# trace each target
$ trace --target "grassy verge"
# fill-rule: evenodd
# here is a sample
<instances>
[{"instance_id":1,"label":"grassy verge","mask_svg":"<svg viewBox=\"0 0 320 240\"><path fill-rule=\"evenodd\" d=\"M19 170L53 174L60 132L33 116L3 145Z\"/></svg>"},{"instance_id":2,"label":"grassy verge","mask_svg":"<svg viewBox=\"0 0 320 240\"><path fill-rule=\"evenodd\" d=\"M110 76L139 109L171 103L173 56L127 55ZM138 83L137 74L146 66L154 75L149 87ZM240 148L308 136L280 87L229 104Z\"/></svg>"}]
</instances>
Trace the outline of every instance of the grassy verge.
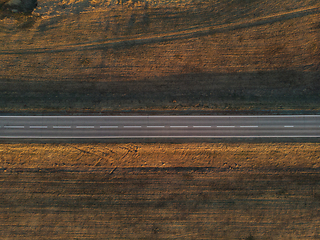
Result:
<instances>
[{"instance_id":1,"label":"grassy verge","mask_svg":"<svg viewBox=\"0 0 320 240\"><path fill-rule=\"evenodd\" d=\"M317 143L203 143L181 143L177 144L161 143L138 143L116 144L107 143L85 144L78 143L76 144L39 144L35 143L29 144L14 143L10 144L0 144L0 165L2 169L11 170L18 168L55 168L76 169L115 168L154 167L158 168L173 167L204 167L228 170L255 170L290 169L294 170L305 169L319 169L320 165L319 162L320 154Z\"/></svg>"}]
</instances>

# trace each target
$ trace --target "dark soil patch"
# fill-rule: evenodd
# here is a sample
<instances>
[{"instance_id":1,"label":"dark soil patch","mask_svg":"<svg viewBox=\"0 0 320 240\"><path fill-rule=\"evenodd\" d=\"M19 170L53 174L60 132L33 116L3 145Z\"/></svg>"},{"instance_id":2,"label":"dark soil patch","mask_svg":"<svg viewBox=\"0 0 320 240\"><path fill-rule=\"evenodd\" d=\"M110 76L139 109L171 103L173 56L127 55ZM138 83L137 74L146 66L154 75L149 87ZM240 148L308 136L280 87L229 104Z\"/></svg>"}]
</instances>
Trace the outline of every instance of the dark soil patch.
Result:
<instances>
[{"instance_id":1,"label":"dark soil patch","mask_svg":"<svg viewBox=\"0 0 320 240\"><path fill-rule=\"evenodd\" d=\"M192 73L145 79L134 81L122 80L121 76L114 76L113 81L96 80L94 75L82 75L74 76L72 81L60 79L54 80L37 81L25 79L2 78L0 86L1 95L0 104L2 112L58 112L62 113L69 112L104 112L122 110L203 110L207 111L214 110L239 110L253 110L257 111L264 110L319 110L319 93L320 89L319 78L319 72L306 72L283 70L281 71L272 71L228 74L216 73Z\"/></svg>"}]
</instances>

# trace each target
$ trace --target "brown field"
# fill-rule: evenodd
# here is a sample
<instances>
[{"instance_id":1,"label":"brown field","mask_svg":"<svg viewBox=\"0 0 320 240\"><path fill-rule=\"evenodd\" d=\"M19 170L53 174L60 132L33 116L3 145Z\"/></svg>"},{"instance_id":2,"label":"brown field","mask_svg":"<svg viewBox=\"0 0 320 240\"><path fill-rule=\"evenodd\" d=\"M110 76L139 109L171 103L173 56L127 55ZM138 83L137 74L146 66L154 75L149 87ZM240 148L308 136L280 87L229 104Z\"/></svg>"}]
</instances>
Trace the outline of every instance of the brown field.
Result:
<instances>
[{"instance_id":1,"label":"brown field","mask_svg":"<svg viewBox=\"0 0 320 240\"><path fill-rule=\"evenodd\" d=\"M159 172L148 171L132 172L120 169L111 175L107 173L73 172L31 172L1 173L0 220L1 239L8 239L198 239L283 239L319 239L320 190L319 185L320 176L318 172L310 173L269 172L265 173L222 172L210 170L201 172L196 170Z\"/></svg>"},{"instance_id":2,"label":"brown field","mask_svg":"<svg viewBox=\"0 0 320 240\"><path fill-rule=\"evenodd\" d=\"M99 8L71 14L63 14L63 9L61 14L51 15L43 10L49 2L41 2L38 16L19 16L12 14L2 19L0 61L3 66L0 70L0 111L5 112L106 112L132 110L204 110L208 111L223 110L319 110L319 95L320 47L319 15L320 7L318 1L257 1L212 1L182 5L168 5L153 7L141 7L138 3L131 7L126 5L112 8Z\"/></svg>"},{"instance_id":3,"label":"brown field","mask_svg":"<svg viewBox=\"0 0 320 240\"><path fill-rule=\"evenodd\" d=\"M320 197L319 152L317 143L231 143L129 144L26 144L0 144L1 154L0 185L0 230L2 239L178 239L320 239Z\"/></svg>"},{"instance_id":4,"label":"brown field","mask_svg":"<svg viewBox=\"0 0 320 240\"><path fill-rule=\"evenodd\" d=\"M0 113L106 113L140 111L145 113L167 111L189 113L194 110L207 112L224 111L303 110L318 112L320 95L320 6L318 0L273 0L165 1L62 0L39 0L39 6L33 15L21 15L0 11ZM320 239L320 153L318 143L314 142L269 142L157 143L0 143L0 239L266 239Z\"/></svg>"}]
</instances>

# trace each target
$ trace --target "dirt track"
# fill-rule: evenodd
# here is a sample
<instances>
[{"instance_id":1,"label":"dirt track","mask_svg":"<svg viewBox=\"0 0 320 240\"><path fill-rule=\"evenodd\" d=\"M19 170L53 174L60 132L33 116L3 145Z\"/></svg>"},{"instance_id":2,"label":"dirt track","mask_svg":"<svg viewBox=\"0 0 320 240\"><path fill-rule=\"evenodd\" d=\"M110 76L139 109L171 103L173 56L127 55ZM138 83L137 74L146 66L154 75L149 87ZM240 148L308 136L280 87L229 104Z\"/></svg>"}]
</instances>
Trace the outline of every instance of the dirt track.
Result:
<instances>
[{"instance_id":1,"label":"dirt track","mask_svg":"<svg viewBox=\"0 0 320 240\"><path fill-rule=\"evenodd\" d=\"M119 39L118 37L116 40L112 39L105 41L102 40L98 41L75 44L75 47L71 44L63 45L54 45L47 48L24 49L14 50L0 51L0 54L32 54L51 53L75 51L91 50L95 50L108 48L129 47L133 47L139 45L160 43L162 42L179 40L211 35L212 34L228 32L236 30L259 26L288 20L301 17L319 13L320 11L320 7L311 7L303 9L298 9L293 11L281 13L274 15L266 16L257 18L247 21L242 21L234 23L221 25L215 25L203 27L193 27L192 29L180 30L178 32L162 34L158 34L155 36L146 36L148 37L141 36Z\"/></svg>"}]
</instances>

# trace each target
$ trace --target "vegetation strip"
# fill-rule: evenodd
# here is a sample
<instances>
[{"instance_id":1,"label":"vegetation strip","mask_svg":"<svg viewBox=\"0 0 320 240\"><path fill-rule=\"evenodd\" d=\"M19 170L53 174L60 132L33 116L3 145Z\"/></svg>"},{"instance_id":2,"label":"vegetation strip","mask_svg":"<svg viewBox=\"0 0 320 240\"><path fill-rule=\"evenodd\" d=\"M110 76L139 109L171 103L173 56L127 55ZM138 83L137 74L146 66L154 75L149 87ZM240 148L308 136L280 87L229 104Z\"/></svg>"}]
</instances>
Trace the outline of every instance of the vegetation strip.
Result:
<instances>
[{"instance_id":1,"label":"vegetation strip","mask_svg":"<svg viewBox=\"0 0 320 240\"><path fill-rule=\"evenodd\" d=\"M140 167L200 167L222 169L235 169L239 170L246 169L320 169L318 143L182 143L178 144L160 143L134 143L127 144L123 143L119 144L109 143L84 144L80 143L74 144L59 144L13 143L11 144L0 144L0 167L3 169L26 168L50 168L54 167L62 169L90 169L90 167L111 168L117 167L121 168ZM98 160L99 164L95 165Z\"/></svg>"}]
</instances>

